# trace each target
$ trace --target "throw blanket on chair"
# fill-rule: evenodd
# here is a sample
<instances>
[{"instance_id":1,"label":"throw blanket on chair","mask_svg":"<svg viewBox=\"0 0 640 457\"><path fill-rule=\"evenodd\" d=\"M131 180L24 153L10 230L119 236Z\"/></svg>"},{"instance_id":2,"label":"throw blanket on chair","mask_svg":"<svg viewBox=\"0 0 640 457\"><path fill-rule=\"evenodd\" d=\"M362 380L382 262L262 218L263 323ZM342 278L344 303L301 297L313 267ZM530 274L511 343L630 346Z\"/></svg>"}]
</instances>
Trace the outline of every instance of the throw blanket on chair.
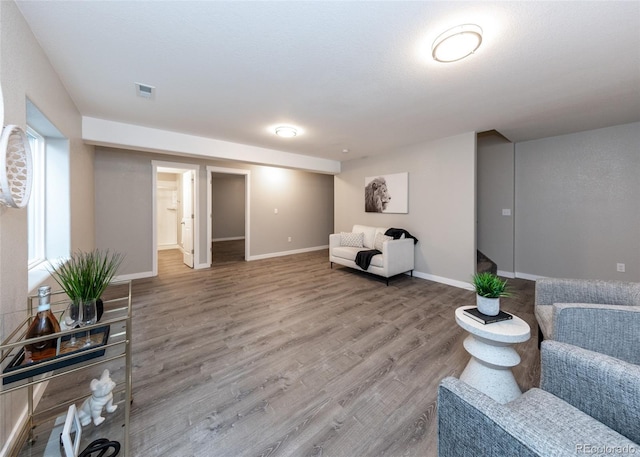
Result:
<instances>
[{"instance_id":1,"label":"throw blanket on chair","mask_svg":"<svg viewBox=\"0 0 640 457\"><path fill-rule=\"evenodd\" d=\"M376 255L381 254L381 251L373 249L375 250L367 250L359 251L356 256L355 261L358 266L364 270L366 270L369 268L372 258Z\"/></svg>"},{"instance_id":2,"label":"throw blanket on chair","mask_svg":"<svg viewBox=\"0 0 640 457\"><path fill-rule=\"evenodd\" d=\"M391 236L395 239L400 239L402 235L405 235L405 238L409 238L414 240L414 245L417 244L418 240L417 238L413 236L407 231L403 229L395 228L389 228L385 233L385 235L390 236Z\"/></svg>"}]
</instances>

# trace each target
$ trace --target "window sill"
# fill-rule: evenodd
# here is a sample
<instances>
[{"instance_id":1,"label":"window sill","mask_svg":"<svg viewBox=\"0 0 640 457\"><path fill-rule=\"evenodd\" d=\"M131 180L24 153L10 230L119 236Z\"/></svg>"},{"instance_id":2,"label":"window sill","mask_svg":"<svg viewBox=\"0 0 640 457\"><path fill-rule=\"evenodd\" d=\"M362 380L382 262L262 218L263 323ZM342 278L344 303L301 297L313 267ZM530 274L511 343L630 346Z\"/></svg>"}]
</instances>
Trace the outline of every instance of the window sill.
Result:
<instances>
[{"instance_id":1,"label":"window sill","mask_svg":"<svg viewBox=\"0 0 640 457\"><path fill-rule=\"evenodd\" d=\"M51 275L46 267L46 261L39 264L28 270L28 289L27 293L32 294L36 290L38 286L51 277Z\"/></svg>"}]
</instances>

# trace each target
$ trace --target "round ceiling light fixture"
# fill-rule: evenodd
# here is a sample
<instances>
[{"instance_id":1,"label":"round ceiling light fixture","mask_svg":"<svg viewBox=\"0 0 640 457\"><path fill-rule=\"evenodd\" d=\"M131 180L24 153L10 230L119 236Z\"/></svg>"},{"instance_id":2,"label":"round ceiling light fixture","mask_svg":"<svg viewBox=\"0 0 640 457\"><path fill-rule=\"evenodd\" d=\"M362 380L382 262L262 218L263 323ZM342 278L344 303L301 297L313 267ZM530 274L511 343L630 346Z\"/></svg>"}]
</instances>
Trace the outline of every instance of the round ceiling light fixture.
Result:
<instances>
[{"instance_id":1,"label":"round ceiling light fixture","mask_svg":"<svg viewBox=\"0 0 640 457\"><path fill-rule=\"evenodd\" d=\"M472 24L464 24L449 29L438 36L433 43L432 48L432 56L436 61L443 62L454 62L462 59L472 54L478 49L482 42L482 29L478 25Z\"/></svg>"},{"instance_id":2,"label":"round ceiling light fixture","mask_svg":"<svg viewBox=\"0 0 640 457\"><path fill-rule=\"evenodd\" d=\"M286 138L291 138L296 136L298 132L297 132L296 128L289 126L279 126L275 128L275 134L281 137Z\"/></svg>"}]
</instances>

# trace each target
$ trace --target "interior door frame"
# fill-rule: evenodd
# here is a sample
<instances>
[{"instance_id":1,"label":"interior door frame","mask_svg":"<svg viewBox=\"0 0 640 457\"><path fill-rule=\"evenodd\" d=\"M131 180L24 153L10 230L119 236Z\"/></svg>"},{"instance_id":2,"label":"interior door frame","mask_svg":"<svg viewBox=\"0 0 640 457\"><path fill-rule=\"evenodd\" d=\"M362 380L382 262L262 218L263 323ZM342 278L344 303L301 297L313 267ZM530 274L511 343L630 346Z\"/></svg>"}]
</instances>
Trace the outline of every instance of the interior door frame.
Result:
<instances>
[{"instance_id":1,"label":"interior door frame","mask_svg":"<svg viewBox=\"0 0 640 457\"><path fill-rule=\"evenodd\" d=\"M180 173L194 169L194 193L193 197L194 213L193 228L194 250L194 269L202 268L209 266L200 264L199 221L200 220L199 209L198 186L200 165L190 163L170 162L152 160L152 256L152 276L158 276L158 260L157 219L157 180L158 168L166 168L171 169L176 173Z\"/></svg>"},{"instance_id":2,"label":"interior door frame","mask_svg":"<svg viewBox=\"0 0 640 457\"><path fill-rule=\"evenodd\" d=\"M250 170L212 166L206 166L207 176L207 209L208 213L207 222L207 235L208 239L207 260L207 265L212 266L212 255L211 244L213 237L212 228L212 220L213 216L212 211L212 173L220 173L238 175L244 175L245 185L245 262L250 259L250 174Z\"/></svg>"}]
</instances>

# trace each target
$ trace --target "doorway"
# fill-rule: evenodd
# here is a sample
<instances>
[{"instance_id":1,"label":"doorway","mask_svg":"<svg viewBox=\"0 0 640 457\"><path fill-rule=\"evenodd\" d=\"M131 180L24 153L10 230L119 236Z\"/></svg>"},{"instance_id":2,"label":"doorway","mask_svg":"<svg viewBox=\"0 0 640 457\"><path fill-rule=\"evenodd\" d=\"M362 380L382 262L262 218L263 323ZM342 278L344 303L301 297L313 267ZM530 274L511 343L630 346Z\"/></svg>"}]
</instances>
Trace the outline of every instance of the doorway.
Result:
<instances>
[{"instance_id":1,"label":"doorway","mask_svg":"<svg viewBox=\"0 0 640 457\"><path fill-rule=\"evenodd\" d=\"M208 180L207 206L209 213L207 221L207 231L210 248L207 252L207 263L212 266L219 261L229 261L248 260L250 256L250 170L208 166L207 170ZM237 255L239 250L241 255Z\"/></svg>"},{"instance_id":2,"label":"doorway","mask_svg":"<svg viewBox=\"0 0 640 457\"><path fill-rule=\"evenodd\" d=\"M152 161L153 171L152 181L153 191L153 275L158 275L158 251L172 250L180 255L183 264L190 269L203 267L199 264L198 221L198 197L196 192L198 179L198 165L156 161Z\"/></svg>"}]
</instances>

